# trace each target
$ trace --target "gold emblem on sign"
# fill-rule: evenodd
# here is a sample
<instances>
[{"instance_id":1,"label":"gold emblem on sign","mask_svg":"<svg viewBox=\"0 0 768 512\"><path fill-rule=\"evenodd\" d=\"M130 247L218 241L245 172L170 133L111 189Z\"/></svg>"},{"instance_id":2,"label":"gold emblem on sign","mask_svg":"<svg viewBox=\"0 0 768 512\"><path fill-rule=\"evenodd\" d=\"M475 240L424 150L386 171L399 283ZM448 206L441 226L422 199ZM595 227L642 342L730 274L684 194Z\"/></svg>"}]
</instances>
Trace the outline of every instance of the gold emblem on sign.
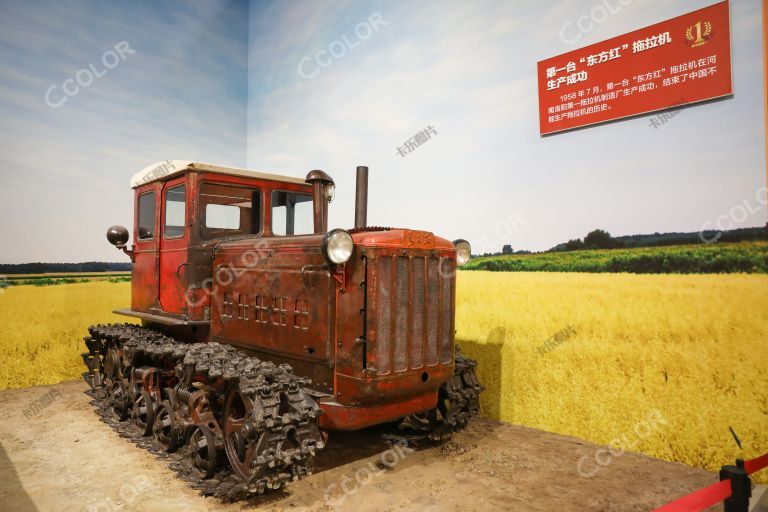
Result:
<instances>
[{"instance_id":1,"label":"gold emblem on sign","mask_svg":"<svg viewBox=\"0 0 768 512\"><path fill-rule=\"evenodd\" d=\"M694 25L690 27L686 30L686 37L691 47L695 47L703 45L707 43L711 36L712 26L710 22L706 21L702 24L700 20Z\"/></svg>"}]
</instances>

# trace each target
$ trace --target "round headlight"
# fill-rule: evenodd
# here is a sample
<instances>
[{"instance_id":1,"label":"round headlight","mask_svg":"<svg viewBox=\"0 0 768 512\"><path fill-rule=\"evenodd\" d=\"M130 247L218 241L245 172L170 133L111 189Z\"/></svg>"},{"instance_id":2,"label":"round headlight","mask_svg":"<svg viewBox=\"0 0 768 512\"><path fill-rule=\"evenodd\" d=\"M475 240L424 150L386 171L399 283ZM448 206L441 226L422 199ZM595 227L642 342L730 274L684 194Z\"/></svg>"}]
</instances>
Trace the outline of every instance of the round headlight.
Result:
<instances>
[{"instance_id":1,"label":"round headlight","mask_svg":"<svg viewBox=\"0 0 768 512\"><path fill-rule=\"evenodd\" d=\"M469 243L465 240L460 239L453 242L457 250L457 254L456 258L457 266L462 266L466 264L470 259L471 255L471 247Z\"/></svg>"},{"instance_id":2,"label":"round headlight","mask_svg":"<svg viewBox=\"0 0 768 512\"><path fill-rule=\"evenodd\" d=\"M325 256L331 263L338 265L346 263L350 258L352 254L354 246L352 236L346 231L342 229L334 229L327 233L322 240L322 249Z\"/></svg>"}]
</instances>

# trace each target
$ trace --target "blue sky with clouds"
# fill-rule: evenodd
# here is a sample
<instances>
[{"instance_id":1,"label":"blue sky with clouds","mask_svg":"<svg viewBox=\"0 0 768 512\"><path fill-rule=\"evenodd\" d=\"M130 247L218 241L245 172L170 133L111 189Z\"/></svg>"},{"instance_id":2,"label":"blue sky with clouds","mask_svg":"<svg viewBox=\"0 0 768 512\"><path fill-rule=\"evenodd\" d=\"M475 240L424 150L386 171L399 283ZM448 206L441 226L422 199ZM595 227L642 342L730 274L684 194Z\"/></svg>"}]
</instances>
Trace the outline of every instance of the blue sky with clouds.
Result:
<instances>
[{"instance_id":1,"label":"blue sky with clouds","mask_svg":"<svg viewBox=\"0 0 768 512\"><path fill-rule=\"evenodd\" d=\"M322 168L337 178L338 198L331 207L331 225L345 227L352 224L355 165L371 166L370 223L429 229L449 238L467 237L477 247L495 251L508 242L516 248L545 249L598 227L620 234L679 230L694 231L746 200L756 211L740 225L763 225L767 212L755 196L765 179L760 1L734 0L731 7L735 97L685 110L655 130L647 116L545 138L538 136L537 61L673 17L713 3L699 0L420 1L356 2L281 1L115 2L75 1L18 2L0 2L0 203L2 207L0 262L121 260L104 239L105 228L112 223L131 224L132 195L126 184L133 172L161 159L190 159L303 176L309 168ZM103 55L124 40L134 52L57 108L48 107L44 94L92 63L101 72ZM562 27L607 1L616 12L586 33L566 32L568 43L559 36ZM430 124L438 135L404 159L396 154L397 147ZM314 58L340 40L348 49L321 69ZM374 28L361 39L354 31L361 22Z\"/></svg>"},{"instance_id":2,"label":"blue sky with clouds","mask_svg":"<svg viewBox=\"0 0 768 512\"><path fill-rule=\"evenodd\" d=\"M332 205L331 225L348 226L353 218L354 166L361 163L371 166L370 223L431 229L450 238L467 237L477 249L497 250L507 242L520 249L545 249L599 227L618 235L662 231L694 231L746 200L755 212L739 225L764 225L767 211L755 196L765 180L760 1L734 0L732 6L734 98L686 109L655 130L647 116L545 138L538 135L537 61L674 17L716 2L696 0L561 0L557 1L387 2L304 2L285 9L285 2L253 3L251 9L248 164L270 168L322 168L331 171L339 183L338 204ZM428 125L433 125L439 134L405 159L397 154L397 146ZM583 35L573 28L577 19L607 4L615 13ZM355 27L379 12L385 23L368 38L356 38ZM319 51L327 50L338 40L348 48L332 47L338 58L322 69L314 60ZM321 54L319 63L327 65L327 54Z\"/></svg>"}]
</instances>

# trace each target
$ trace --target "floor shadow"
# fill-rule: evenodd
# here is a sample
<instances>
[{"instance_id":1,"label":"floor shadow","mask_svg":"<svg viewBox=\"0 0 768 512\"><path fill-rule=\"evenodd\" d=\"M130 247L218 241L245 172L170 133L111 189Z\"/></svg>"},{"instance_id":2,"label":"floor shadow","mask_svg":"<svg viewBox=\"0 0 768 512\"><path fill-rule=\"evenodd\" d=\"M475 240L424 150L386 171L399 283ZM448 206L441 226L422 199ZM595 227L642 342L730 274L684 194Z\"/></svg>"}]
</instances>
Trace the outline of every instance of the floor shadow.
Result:
<instances>
[{"instance_id":1,"label":"floor shadow","mask_svg":"<svg viewBox=\"0 0 768 512\"><path fill-rule=\"evenodd\" d=\"M35 512L38 510L30 497L26 492L12 462L1 443L0 445L0 479L2 479L2 483L0 483L0 510L7 512L13 512L17 511L22 512L30 511Z\"/></svg>"},{"instance_id":2,"label":"floor shadow","mask_svg":"<svg viewBox=\"0 0 768 512\"><path fill-rule=\"evenodd\" d=\"M391 447L380 431L374 428L357 431L335 431L331 432L326 448L318 453L315 459L315 474L370 457L382 453Z\"/></svg>"},{"instance_id":3,"label":"floor shadow","mask_svg":"<svg viewBox=\"0 0 768 512\"><path fill-rule=\"evenodd\" d=\"M356 431L332 431L324 449L317 452L314 461L314 475L348 464L381 454L392 447L392 440L396 431L395 427L385 426L378 426ZM290 487L244 500L241 504L243 510L250 510L277 503L294 495Z\"/></svg>"},{"instance_id":4,"label":"floor shadow","mask_svg":"<svg viewBox=\"0 0 768 512\"><path fill-rule=\"evenodd\" d=\"M498 420L501 416L502 384L502 350L507 334L505 327L497 327L490 332L485 342L469 339L457 339L457 344L465 357L478 361L476 372L479 382L487 388L480 396L481 412L484 416Z\"/></svg>"}]
</instances>

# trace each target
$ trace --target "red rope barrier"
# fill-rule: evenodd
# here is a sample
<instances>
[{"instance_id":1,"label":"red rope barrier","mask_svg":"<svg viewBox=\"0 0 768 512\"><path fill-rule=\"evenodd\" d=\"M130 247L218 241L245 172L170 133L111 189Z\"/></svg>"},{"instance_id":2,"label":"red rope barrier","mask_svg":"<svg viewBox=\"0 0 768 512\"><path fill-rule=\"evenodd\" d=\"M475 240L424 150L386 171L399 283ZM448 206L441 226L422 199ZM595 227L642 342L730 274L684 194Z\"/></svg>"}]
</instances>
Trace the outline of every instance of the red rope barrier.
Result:
<instances>
[{"instance_id":1,"label":"red rope barrier","mask_svg":"<svg viewBox=\"0 0 768 512\"><path fill-rule=\"evenodd\" d=\"M731 496L731 485L730 480L723 480L672 502L654 510L654 512L700 512L726 499Z\"/></svg>"},{"instance_id":2,"label":"red rope barrier","mask_svg":"<svg viewBox=\"0 0 768 512\"><path fill-rule=\"evenodd\" d=\"M737 461L738 467L730 466L724 466L721 472L721 478L727 478L663 506L654 510L654 512L700 512L732 496L732 479L739 484L736 488L738 495L743 497L745 507L749 496L749 479L744 473L751 474L768 467L768 453L745 462ZM741 484L743 480L737 478L739 473L730 473L730 478L728 478L729 473L724 477L722 472L730 470L741 471L746 489L746 494L743 494ZM733 499L742 499L737 496Z\"/></svg>"},{"instance_id":3,"label":"red rope barrier","mask_svg":"<svg viewBox=\"0 0 768 512\"><path fill-rule=\"evenodd\" d=\"M750 474L754 473L768 466L768 452L766 454L748 461L744 462L744 467L747 473Z\"/></svg>"}]
</instances>

